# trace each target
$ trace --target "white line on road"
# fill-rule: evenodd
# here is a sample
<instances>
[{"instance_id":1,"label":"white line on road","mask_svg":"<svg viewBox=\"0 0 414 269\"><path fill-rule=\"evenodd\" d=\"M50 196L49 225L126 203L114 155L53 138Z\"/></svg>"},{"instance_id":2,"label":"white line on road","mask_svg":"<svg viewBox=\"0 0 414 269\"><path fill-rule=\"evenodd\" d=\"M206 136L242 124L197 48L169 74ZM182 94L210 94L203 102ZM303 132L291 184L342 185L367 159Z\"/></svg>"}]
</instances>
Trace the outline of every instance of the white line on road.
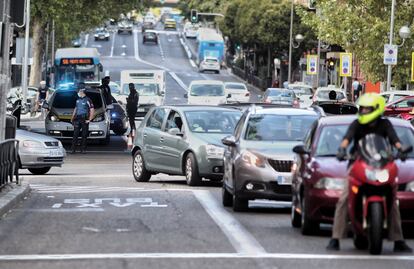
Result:
<instances>
[{"instance_id":1,"label":"white line on road","mask_svg":"<svg viewBox=\"0 0 414 269\"><path fill-rule=\"evenodd\" d=\"M89 39L89 34L86 34L85 36L84 47L87 47Z\"/></svg>"},{"instance_id":2,"label":"white line on road","mask_svg":"<svg viewBox=\"0 0 414 269\"><path fill-rule=\"evenodd\" d=\"M102 208L56 208L52 209L15 209L14 211L34 212L35 213L70 213L89 212L102 212L106 211Z\"/></svg>"},{"instance_id":3,"label":"white line on road","mask_svg":"<svg viewBox=\"0 0 414 269\"><path fill-rule=\"evenodd\" d=\"M266 253L265 249L259 243L238 221L221 206L219 205L217 201L212 195L209 191L201 190L194 190L194 195L198 200L210 216L216 223L227 237L235 249L238 253L251 254L256 255Z\"/></svg>"},{"instance_id":4,"label":"white line on road","mask_svg":"<svg viewBox=\"0 0 414 269\"><path fill-rule=\"evenodd\" d=\"M342 255L320 254L283 253L268 253L256 254L224 253L187 253L101 253L79 254L44 254L10 255L0 255L0 261L36 261L67 260L91 260L114 259L221 259L237 259L241 258L246 259L280 259L291 260L295 259L306 260L348 260L371 261L414 261L414 256L412 255L401 256L393 255L388 256L368 255Z\"/></svg>"},{"instance_id":5,"label":"white line on road","mask_svg":"<svg viewBox=\"0 0 414 269\"><path fill-rule=\"evenodd\" d=\"M191 59L189 59L190 64L195 68L196 68L196 66L195 62Z\"/></svg>"},{"instance_id":6,"label":"white line on road","mask_svg":"<svg viewBox=\"0 0 414 269\"><path fill-rule=\"evenodd\" d=\"M116 37L115 33L113 33L112 40L111 49L110 53L110 57L113 57L114 51L115 37Z\"/></svg>"}]
</instances>

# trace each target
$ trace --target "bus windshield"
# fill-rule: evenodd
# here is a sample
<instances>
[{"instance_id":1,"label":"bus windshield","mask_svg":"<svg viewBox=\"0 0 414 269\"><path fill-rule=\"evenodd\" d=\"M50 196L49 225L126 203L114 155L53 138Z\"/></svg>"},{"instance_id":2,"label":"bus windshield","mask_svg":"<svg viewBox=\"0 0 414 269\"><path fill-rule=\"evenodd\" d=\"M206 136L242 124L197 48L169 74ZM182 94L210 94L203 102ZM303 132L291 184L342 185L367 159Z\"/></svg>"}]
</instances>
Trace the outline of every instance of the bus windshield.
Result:
<instances>
[{"instance_id":1,"label":"bus windshield","mask_svg":"<svg viewBox=\"0 0 414 269\"><path fill-rule=\"evenodd\" d=\"M73 83L89 81L100 81L99 67L96 65L63 65L57 67L56 71L56 76L55 78L57 86L68 83Z\"/></svg>"}]
</instances>

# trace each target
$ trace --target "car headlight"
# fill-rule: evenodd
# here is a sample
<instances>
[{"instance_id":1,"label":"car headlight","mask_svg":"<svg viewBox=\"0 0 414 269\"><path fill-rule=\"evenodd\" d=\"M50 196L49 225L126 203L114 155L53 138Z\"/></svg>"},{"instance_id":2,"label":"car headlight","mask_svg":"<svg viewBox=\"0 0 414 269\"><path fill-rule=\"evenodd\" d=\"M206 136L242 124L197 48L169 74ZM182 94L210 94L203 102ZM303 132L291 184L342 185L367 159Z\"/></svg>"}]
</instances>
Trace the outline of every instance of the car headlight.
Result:
<instances>
[{"instance_id":1,"label":"car headlight","mask_svg":"<svg viewBox=\"0 0 414 269\"><path fill-rule=\"evenodd\" d=\"M414 181L407 183L405 191L408 192L414 192Z\"/></svg>"},{"instance_id":2,"label":"car headlight","mask_svg":"<svg viewBox=\"0 0 414 269\"><path fill-rule=\"evenodd\" d=\"M97 37L100 35L96 34L93 36Z\"/></svg>"},{"instance_id":3,"label":"car headlight","mask_svg":"<svg viewBox=\"0 0 414 269\"><path fill-rule=\"evenodd\" d=\"M206 150L207 158L210 159L222 159L224 155L224 148L213 145L211 144L209 144L205 146Z\"/></svg>"},{"instance_id":4,"label":"car headlight","mask_svg":"<svg viewBox=\"0 0 414 269\"><path fill-rule=\"evenodd\" d=\"M340 178L336 178L324 177L320 179L317 182L314 186L317 189L336 190L341 190L344 188L345 180L347 179Z\"/></svg>"},{"instance_id":5,"label":"car headlight","mask_svg":"<svg viewBox=\"0 0 414 269\"><path fill-rule=\"evenodd\" d=\"M30 140L26 140L21 143L21 144L24 148L31 149L39 149L44 148L43 144L41 142Z\"/></svg>"},{"instance_id":6,"label":"car headlight","mask_svg":"<svg viewBox=\"0 0 414 269\"><path fill-rule=\"evenodd\" d=\"M118 117L117 116L117 113L111 113L111 117L114 118Z\"/></svg>"},{"instance_id":7,"label":"car headlight","mask_svg":"<svg viewBox=\"0 0 414 269\"><path fill-rule=\"evenodd\" d=\"M367 170L369 169L365 170L365 174L368 180L372 181L387 182L389 178L389 174L388 170L384 169L382 170Z\"/></svg>"},{"instance_id":8,"label":"car headlight","mask_svg":"<svg viewBox=\"0 0 414 269\"><path fill-rule=\"evenodd\" d=\"M245 151L242 155L242 160L251 165L253 165L259 167L265 167L265 165L264 160L255 154L249 151Z\"/></svg>"},{"instance_id":9,"label":"car headlight","mask_svg":"<svg viewBox=\"0 0 414 269\"><path fill-rule=\"evenodd\" d=\"M60 121L58 117L56 115L50 114L48 118L49 118L49 120L53 122L57 122Z\"/></svg>"},{"instance_id":10,"label":"car headlight","mask_svg":"<svg viewBox=\"0 0 414 269\"><path fill-rule=\"evenodd\" d=\"M111 34L107 33L106 32L105 37L109 37L110 35Z\"/></svg>"},{"instance_id":11,"label":"car headlight","mask_svg":"<svg viewBox=\"0 0 414 269\"><path fill-rule=\"evenodd\" d=\"M101 114L99 114L96 116L95 117L92 121L93 122L100 122L105 120L105 114L103 113Z\"/></svg>"}]
</instances>

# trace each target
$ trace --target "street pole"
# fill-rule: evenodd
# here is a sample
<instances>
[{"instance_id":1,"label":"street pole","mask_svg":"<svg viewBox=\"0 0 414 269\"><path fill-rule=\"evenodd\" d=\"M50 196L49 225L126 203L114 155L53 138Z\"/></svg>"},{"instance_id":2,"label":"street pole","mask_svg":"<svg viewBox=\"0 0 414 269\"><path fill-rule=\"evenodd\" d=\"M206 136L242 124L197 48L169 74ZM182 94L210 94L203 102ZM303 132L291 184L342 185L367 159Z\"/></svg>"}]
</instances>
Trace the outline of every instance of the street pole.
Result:
<instances>
[{"instance_id":1,"label":"street pole","mask_svg":"<svg viewBox=\"0 0 414 269\"><path fill-rule=\"evenodd\" d=\"M395 0L392 0L391 13L390 30L389 41L389 45L392 45L393 43L393 38L394 22L395 4ZM387 70L387 78L386 91L390 91L392 76L392 66L390 65L388 65Z\"/></svg>"},{"instance_id":2,"label":"street pole","mask_svg":"<svg viewBox=\"0 0 414 269\"><path fill-rule=\"evenodd\" d=\"M53 19L52 22L51 44L51 66L52 70L53 70L55 59L55 23ZM55 73L53 72L51 72L50 84L54 87L55 79Z\"/></svg>"},{"instance_id":3,"label":"street pole","mask_svg":"<svg viewBox=\"0 0 414 269\"><path fill-rule=\"evenodd\" d=\"M26 0L26 14L25 12L26 17L25 32L24 52L24 56L22 70L22 84L23 96L23 100L27 100L27 87L28 79L29 51L29 45L30 35L29 37L30 31L30 0Z\"/></svg>"},{"instance_id":4,"label":"street pole","mask_svg":"<svg viewBox=\"0 0 414 269\"><path fill-rule=\"evenodd\" d=\"M46 37L45 54L45 63L46 63L44 76L44 80L47 81L48 66L48 60L49 44L49 40L50 32L49 21L47 24L47 28L46 33L47 31ZM49 84L48 86L50 86Z\"/></svg>"},{"instance_id":5,"label":"street pole","mask_svg":"<svg viewBox=\"0 0 414 269\"><path fill-rule=\"evenodd\" d=\"M289 54L288 73L288 78L287 80L289 84L291 82L291 78L292 60L292 54L293 30L293 24L294 6L294 0L291 0L291 5L290 24L290 30L289 39L290 37L289 44Z\"/></svg>"},{"instance_id":6,"label":"street pole","mask_svg":"<svg viewBox=\"0 0 414 269\"><path fill-rule=\"evenodd\" d=\"M316 84L316 88L320 87L319 86L320 76L320 56L321 50L320 52L321 48L321 41L318 37L317 57L317 71L316 82L317 80Z\"/></svg>"},{"instance_id":7,"label":"street pole","mask_svg":"<svg viewBox=\"0 0 414 269\"><path fill-rule=\"evenodd\" d=\"M10 47L10 41L12 30L10 22L10 0L4 0L0 5L3 5L3 14L0 14L0 20L4 25L4 34L1 39L2 44L0 44L3 48L3 53L0 57L0 141L3 141L5 138L6 116L7 96L8 91L10 82L10 63L9 59Z\"/></svg>"}]
</instances>

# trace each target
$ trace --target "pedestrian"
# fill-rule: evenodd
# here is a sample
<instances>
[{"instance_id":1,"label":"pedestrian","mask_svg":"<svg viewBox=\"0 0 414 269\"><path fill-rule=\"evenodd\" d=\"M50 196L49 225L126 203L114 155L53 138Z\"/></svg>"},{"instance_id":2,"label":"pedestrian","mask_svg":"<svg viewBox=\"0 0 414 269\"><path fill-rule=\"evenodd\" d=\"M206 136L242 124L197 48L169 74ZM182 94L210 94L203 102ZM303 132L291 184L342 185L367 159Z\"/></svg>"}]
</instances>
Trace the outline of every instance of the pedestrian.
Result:
<instances>
[{"instance_id":1,"label":"pedestrian","mask_svg":"<svg viewBox=\"0 0 414 269\"><path fill-rule=\"evenodd\" d=\"M353 96L353 101L355 102L358 98L359 97L361 92L362 92L362 86L358 80L358 78L355 78L355 79L352 84Z\"/></svg>"},{"instance_id":2,"label":"pedestrian","mask_svg":"<svg viewBox=\"0 0 414 269\"><path fill-rule=\"evenodd\" d=\"M109 76L105 76L101 81L101 85L100 87L103 93L104 98L106 102L107 106L112 105L112 98L110 86L109 87L110 82L110 78Z\"/></svg>"},{"instance_id":3,"label":"pedestrian","mask_svg":"<svg viewBox=\"0 0 414 269\"><path fill-rule=\"evenodd\" d=\"M39 89L38 87L36 98L36 102L35 106L34 113L38 112L39 108L39 106L42 106L43 102L48 99L49 89L46 84L46 81L41 81L40 84Z\"/></svg>"},{"instance_id":4,"label":"pedestrian","mask_svg":"<svg viewBox=\"0 0 414 269\"><path fill-rule=\"evenodd\" d=\"M74 111L72 115L71 121L74 127L74 130L72 142L71 152L73 155L76 151L76 147L78 142L78 137L81 131L82 138L81 143L81 153L85 153L89 126L89 122L93 119L94 113L94 106L90 98L86 96L85 91L85 83L80 83L78 90L78 98L76 101L76 105Z\"/></svg>"},{"instance_id":5,"label":"pedestrian","mask_svg":"<svg viewBox=\"0 0 414 269\"><path fill-rule=\"evenodd\" d=\"M127 103L126 108L131 130L130 133L132 134L134 133L136 129L135 122L135 117L138 107L139 98L139 94L135 88L135 87L134 83L129 83L129 94L127 98Z\"/></svg>"}]
</instances>

